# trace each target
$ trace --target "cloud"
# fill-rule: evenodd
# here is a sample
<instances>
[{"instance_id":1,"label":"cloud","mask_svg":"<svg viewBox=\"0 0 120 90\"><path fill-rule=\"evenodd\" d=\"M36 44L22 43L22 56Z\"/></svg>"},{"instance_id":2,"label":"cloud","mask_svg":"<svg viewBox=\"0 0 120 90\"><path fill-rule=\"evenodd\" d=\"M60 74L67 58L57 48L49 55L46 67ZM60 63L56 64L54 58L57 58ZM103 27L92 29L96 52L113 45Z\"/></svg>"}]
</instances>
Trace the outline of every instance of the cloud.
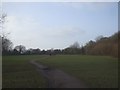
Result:
<instances>
[{"instance_id":1,"label":"cloud","mask_svg":"<svg viewBox=\"0 0 120 90\"><path fill-rule=\"evenodd\" d=\"M120 0L3 0L3 2L118 2Z\"/></svg>"},{"instance_id":2,"label":"cloud","mask_svg":"<svg viewBox=\"0 0 120 90\"><path fill-rule=\"evenodd\" d=\"M10 32L10 36L13 41L13 43L18 44L22 44L23 43L24 45L25 42L29 42L29 40L36 38L37 30L40 25L41 24L39 24L32 19L33 18L27 17L22 17L12 16L8 16L7 19L8 22L5 24L5 32Z\"/></svg>"},{"instance_id":3,"label":"cloud","mask_svg":"<svg viewBox=\"0 0 120 90\"><path fill-rule=\"evenodd\" d=\"M79 36L80 35L86 34L85 33L85 31L81 29L79 28L81 27L71 26L55 27L45 27L45 25L41 25L43 24L39 21L33 19L35 18L31 17L26 16L28 17L23 16L25 17L15 16L8 16L7 19L8 22L5 25L5 32L9 32L10 33L10 37L12 41L14 44L15 45L23 44L24 45L28 47L32 46L34 47L42 45L43 47L45 44L47 48L48 42L52 42L55 41L54 44L58 42L63 42L65 39L70 40L75 38Z\"/></svg>"},{"instance_id":4,"label":"cloud","mask_svg":"<svg viewBox=\"0 0 120 90\"><path fill-rule=\"evenodd\" d=\"M49 32L52 32L48 34L48 36L55 37L66 37L70 38L72 36L77 35L75 36L85 34L85 31L79 28L80 27L70 26L69 27L67 26L65 27L64 25L63 27L53 28L55 29L50 29Z\"/></svg>"},{"instance_id":5,"label":"cloud","mask_svg":"<svg viewBox=\"0 0 120 90\"><path fill-rule=\"evenodd\" d=\"M63 5L66 6L76 9L81 10L85 10L94 11L98 11L103 10L107 8L109 8L110 5L113 5L113 3L107 2L63 2ZM117 6L117 1L116 4ZM115 2L114 1L114 3L115 3Z\"/></svg>"}]
</instances>

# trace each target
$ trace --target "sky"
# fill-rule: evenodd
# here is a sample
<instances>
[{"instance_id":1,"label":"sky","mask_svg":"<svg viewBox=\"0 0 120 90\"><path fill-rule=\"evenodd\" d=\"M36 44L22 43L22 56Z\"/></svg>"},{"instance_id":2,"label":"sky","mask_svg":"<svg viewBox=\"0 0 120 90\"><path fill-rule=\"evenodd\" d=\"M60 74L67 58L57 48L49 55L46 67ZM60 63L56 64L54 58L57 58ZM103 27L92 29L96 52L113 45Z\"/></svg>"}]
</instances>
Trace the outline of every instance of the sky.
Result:
<instances>
[{"instance_id":1,"label":"sky","mask_svg":"<svg viewBox=\"0 0 120 90\"><path fill-rule=\"evenodd\" d=\"M54 49L61 48L59 49L65 48L77 41L80 45L84 45L90 40L95 40L96 37L101 35L106 36L110 36L114 34L114 33L118 31L118 3L116 2L4 2L2 5L3 12L7 14L6 22L4 25L4 32L6 32L10 33L8 36L15 46L18 45L23 45L27 47L25 48L34 48L47 49L54 48Z\"/></svg>"}]
</instances>

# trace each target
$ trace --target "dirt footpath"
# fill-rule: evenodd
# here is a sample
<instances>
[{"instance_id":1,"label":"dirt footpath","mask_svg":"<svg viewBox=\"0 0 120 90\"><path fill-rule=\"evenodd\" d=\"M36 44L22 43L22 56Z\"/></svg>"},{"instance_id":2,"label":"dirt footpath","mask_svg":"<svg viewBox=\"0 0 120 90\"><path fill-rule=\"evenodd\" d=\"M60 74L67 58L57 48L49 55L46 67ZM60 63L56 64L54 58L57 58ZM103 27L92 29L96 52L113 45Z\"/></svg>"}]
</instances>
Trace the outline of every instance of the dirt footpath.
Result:
<instances>
[{"instance_id":1,"label":"dirt footpath","mask_svg":"<svg viewBox=\"0 0 120 90\"><path fill-rule=\"evenodd\" d=\"M79 81L75 78L60 70L47 67L48 66L44 66L40 64L38 64L38 63L34 61L30 61L31 64L35 65L37 70L41 73L42 73L45 78L47 78L48 82L48 88L87 88L83 83Z\"/></svg>"}]
</instances>

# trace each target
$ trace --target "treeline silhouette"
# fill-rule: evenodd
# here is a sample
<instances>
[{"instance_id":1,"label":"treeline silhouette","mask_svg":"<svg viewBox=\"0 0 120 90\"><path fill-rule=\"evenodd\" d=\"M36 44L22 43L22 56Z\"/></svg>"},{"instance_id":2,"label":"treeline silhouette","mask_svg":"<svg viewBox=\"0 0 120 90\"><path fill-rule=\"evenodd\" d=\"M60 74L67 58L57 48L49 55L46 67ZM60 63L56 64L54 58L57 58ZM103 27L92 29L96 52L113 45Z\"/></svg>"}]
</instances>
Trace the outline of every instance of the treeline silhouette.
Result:
<instances>
[{"instance_id":1,"label":"treeline silhouette","mask_svg":"<svg viewBox=\"0 0 120 90\"><path fill-rule=\"evenodd\" d=\"M96 38L96 41L94 41L90 40L87 44L86 42L86 45L80 47L79 43L77 42L76 42L68 47L64 49L56 49L42 50L38 49L40 48L34 49L28 49L26 50L25 46L21 45L15 46L17 47L12 48L13 44L9 39L4 37L0 37L0 41L2 42L2 55L49 55L64 54L68 54L72 55L76 54L87 55L103 55L118 57L118 45L120 42L120 31L119 31L113 35L109 37L106 37L100 36Z\"/></svg>"}]
</instances>

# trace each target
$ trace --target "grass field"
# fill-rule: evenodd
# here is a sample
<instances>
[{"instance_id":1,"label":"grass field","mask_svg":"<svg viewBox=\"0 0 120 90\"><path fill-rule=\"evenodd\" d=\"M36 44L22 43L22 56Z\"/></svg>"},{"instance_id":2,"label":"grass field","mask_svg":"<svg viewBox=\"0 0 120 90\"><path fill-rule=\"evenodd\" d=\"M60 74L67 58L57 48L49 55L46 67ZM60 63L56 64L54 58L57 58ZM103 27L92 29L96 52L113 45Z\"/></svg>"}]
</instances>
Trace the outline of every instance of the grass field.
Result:
<instances>
[{"instance_id":1,"label":"grass field","mask_svg":"<svg viewBox=\"0 0 120 90\"><path fill-rule=\"evenodd\" d=\"M29 62L29 60L36 58L40 58L39 59L43 57L44 56L38 56L40 57L36 56L3 56L2 67L2 72L3 76L2 77L3 81L2 79L2 87L5 88L21 88L19 87L26 88L34 88L38 87L37 88L41 87L44 88L46 84L46 81L40 73L36 72L36 70Z\"/></svg>"},{"instance_id":2,"label":"grass field","mask_svg":"<svg viewBox=\"0 0 120 90\"><path fill-rule=\"evenodd\" d=\"M46 79L44 79L42 75L41 75L37 72L36 71L35 67L30 64L29 61L32 60L37 60L38 63L43 63L41 64L47 65L51 67L60 69L75 77L76 77L81 80L85 83L91 88L114 88L118 87L118 60L115 58L113 58L105 56L93 56L75 55L64 55L46 56L34 55L32 56L4 56L3 59L3 87L46 87Z\"/></svg>"},{"instance_id":3,"label":"grass field","mask_svg":"<svg viewBox=\"0 0 120 90\"><path fill-rule=\"evenodd\" d=\"M0 90L2 87L2 57L0 53Z\"/></svg>"}]
</instances>

